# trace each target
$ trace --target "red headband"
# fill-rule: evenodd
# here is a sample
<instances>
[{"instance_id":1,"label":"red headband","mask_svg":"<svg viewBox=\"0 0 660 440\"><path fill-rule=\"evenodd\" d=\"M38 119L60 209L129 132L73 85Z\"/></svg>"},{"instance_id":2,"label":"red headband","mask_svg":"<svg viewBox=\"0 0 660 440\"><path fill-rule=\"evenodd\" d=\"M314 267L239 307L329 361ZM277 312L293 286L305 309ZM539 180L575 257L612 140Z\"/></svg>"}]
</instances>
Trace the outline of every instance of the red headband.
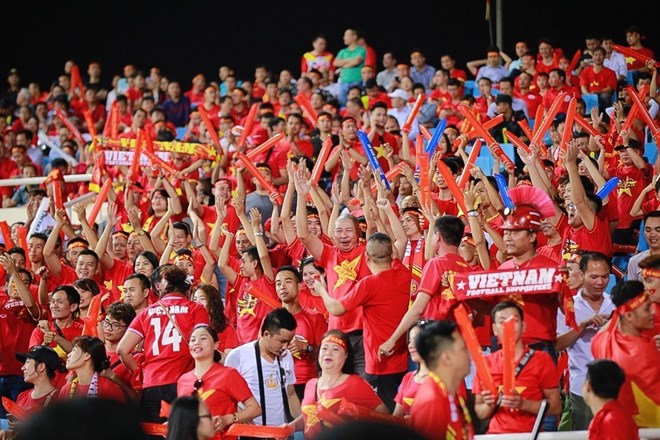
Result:
<instances>
[{"instance_id":1,"label":"red headband","mask_svg":"<svg viewBox=\"0 0 660 440\"><path fill-rule=\"evenodd\" d=\"M643 268L641 273L642 277L647 278L645 277L656 278L660 278L660 270L656 269L647 268Z\"/></svg>"},{"instance_id":2,"label":"red headband","mask_svg":"<svg viewBox=\"0 0 660 440\"><path fill-rule=\"evenodd\" d=\"M649 296L645 293L642 294L634 298L629 301L618 307L617 306L617 311L620 313L632 312L646 302Z\"/></svg>"},{"instance_id":3,"label":"red headband","mask_svg":"<svg viewBox=\"0 0 660 440\"><path fill-rule=\"evenodd\" d=\"M340 346L344 351L348 351L345 342L340 338L336 336L331 335L324 338L321 342L321 344L322 344L327 342L336 344Z\"/></svg>"},{"instance_id":4,"label":"red headband","mask_svg":"<svg viewBox=\"0 0 660 440\"><path fill-rule=\"evenodd\" d=\"M194 264L194 260L191 255L185 254L181 254L176 256L175 261L189 261Z\"/></svg>"}]
</instances>

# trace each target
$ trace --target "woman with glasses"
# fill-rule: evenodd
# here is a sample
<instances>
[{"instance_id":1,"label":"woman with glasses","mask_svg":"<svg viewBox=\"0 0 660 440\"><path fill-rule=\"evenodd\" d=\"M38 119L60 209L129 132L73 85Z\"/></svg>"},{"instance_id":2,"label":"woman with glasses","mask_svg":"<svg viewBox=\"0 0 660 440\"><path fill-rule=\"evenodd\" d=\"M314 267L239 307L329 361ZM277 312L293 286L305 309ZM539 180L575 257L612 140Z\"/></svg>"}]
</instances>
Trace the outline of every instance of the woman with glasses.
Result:
<instances>
[{"instance_id":1,"label":"woman with glasses","mask_svg":"<svg viewBox=\"0 0 660 440\"><path fill-rule=\"evenodd\" d=\"M117 345L126 332L128 327L135 317L136 313L130 304L117 302L110 305L106 313L105 319L101 322L102 326L102 333L106 350L110 363L110 367L102 372L102 375L110 379L118 385L119 385L127 400L137 404L139 400L139 391L141 388L141 375L137 372L131 372L121 361L116 352ZM140 365L144 360L139 345L134 349L133 355Z\"/></svg>"},{"instance_id":2,"label":"woman with glasses","mask_svg":"<svg viewBox=\"0 0 660 440\"><path fill-rule=\"evenodd\" d=\"M297 430L304 430L305 438L313 438L322 432L325 428L325 423L317 412L317 404L320 403L330 411L336 412L342 398L354 404L377 412L388 413L388 410L376 393L366 380L354 373L353 350L347 335L338 330L330 330L323 336L319 352L317 366L320 372L318 379L312 379L306 384L304 397L301 404L302 414L289 424Z\"/></svg>"},{"instance_id":3,"label":"woman with glasses","mask_svg":"<svg viewBox=\"0 0 660 440\"><path fill-rule=\"evenodd\" d=\"M416 392L420 384L428 377L428 368L416 349L415 343L417 336L421 330L429 321L421 320L410 329L408 336L408 349L411 359L417 366L417 370L408 372L403 378L395 399L396 404L392 415L400 417L409 416Z\"/></svg>"},{"instance_id":4,"label":"woman with glasses","mask_svg":"<svg viewBox=\"0 0 660 440\"><path fill-rule=\"evenodd\" d=\"M221 353L217 350L218 340L218 333L208 325L199 325L193 331L190 337L189 347L191 355L196 363L193 370L180 377L177 386L177 396L184 396L192 395L200 398L208 408L213 417L214 427L218 434L214 438L225 438L223 433L232 423L242 423L250 421L261 414L261 409L244 378L234 368L226 367L219 363ZM242 403L243 409L238 410L238 403ZM171 414L169 424L173 423Z\"/></svg>"},{"instance_id":5,"label":"woman with glasses","mask_svg":"<svg viewBox=\"0 0 660 440\"><path fill-rule=\"evenodd\" d=\"M206 404L196 396L186 396L178 398L173 402L169 416L167 440L206 440L214 438L216 431L213 418Z\"/></svg>"},{"instance_id":6,"label":"woman with glasses","mask_svg":"<svg viewBox=\"0 0 660 440\"><path fill-rule=\"evenodd\" d=\"M67 355L66 368L71 372L75 373L75 379L63 386L60 390L58 398L62 400L78 397L97 398L106 398L125 402L125 397L119 386L114 382L100 373L110 367L110 362L103 343L99 338L87 336L80 336L74 340L71 352Z\"/></svg>"}]
</instances>

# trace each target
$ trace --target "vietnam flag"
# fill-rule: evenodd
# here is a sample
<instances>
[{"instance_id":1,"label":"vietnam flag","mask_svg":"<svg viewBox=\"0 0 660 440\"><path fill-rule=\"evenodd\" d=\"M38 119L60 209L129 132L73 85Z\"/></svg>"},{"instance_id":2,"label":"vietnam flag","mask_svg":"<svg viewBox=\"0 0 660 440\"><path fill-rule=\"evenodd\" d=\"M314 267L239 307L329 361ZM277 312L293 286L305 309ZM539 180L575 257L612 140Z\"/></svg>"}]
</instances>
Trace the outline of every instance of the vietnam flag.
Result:
<instances>
[{"instance_id":1,"label":"vietnam flag","mask_svg":"<svg viewBox=\"0 0 660 440\"><path fill-rule=\"evenodd\" d=\"M610 322L612 327L598 333L592 340L592 353L597 360L602 358L614 360L625 372L626 381L620 391L618 400L625 409L631 412L637 426L642 428L653 427L660 427L660 363L660 353L657 349L654 340L643 336L634 336L621 333L614 322Z\"/></svg>"}]
</instances>

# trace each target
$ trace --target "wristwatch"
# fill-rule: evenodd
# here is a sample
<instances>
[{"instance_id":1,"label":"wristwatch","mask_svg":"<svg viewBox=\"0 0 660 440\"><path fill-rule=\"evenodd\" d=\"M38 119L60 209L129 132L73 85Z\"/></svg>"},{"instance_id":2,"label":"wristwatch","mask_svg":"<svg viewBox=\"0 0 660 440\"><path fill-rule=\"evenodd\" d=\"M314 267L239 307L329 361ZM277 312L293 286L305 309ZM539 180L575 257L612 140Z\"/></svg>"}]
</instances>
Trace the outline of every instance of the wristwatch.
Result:
<instances>
[{"instance_id":1,"label":"wristwatch","mask_svg":"<svg viewBox=\"0 0 660 440\"><path fill-rule=\"evenodd\" d=\"M469 210L467 213L469 217L478 217L479 215L478 211L474 210Z\"/></svg>"},{"instance_id":2,"label":"wristwatch","mask_svg":"<svg viewBox=\"0 0 660 440\"><path fill-rule=\"evenodd\" d=\"M307 348L306 349L307 352L311 354L313 352L314 348L311 344L308 344Z\"/></svg>"},{"instance_id":3,"label":"wristwatch","mask_svg":"<svg viewBox=\"0 0 660 440\"><path fill-rule=\"evenodd\" d=\"M239 420L237 414L238 413L233 413L232 418L232 423L234 424L239 422Z\"/></svg>"},{"instance_id":4,"label":"wristwatch","mask_svg":"<svg viewBox=\"0 0 660 440\"><path fill-rule=\"evenodd\" d=\"M140 230L136 232L136 235L139 236L144 236L146 234L144 230Z\"/></svg>"}]
</instances>

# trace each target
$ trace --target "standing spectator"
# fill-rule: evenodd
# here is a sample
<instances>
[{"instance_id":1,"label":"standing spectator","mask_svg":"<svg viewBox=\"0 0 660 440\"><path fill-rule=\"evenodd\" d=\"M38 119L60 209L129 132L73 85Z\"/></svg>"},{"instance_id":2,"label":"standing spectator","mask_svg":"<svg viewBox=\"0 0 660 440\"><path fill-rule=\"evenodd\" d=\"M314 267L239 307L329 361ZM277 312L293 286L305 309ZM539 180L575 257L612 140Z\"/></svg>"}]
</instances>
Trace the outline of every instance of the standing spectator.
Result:
<instances>
[{"instance_id":1,"label":"standing spectator","mask_svg":"<svg viewBox=\"0 0 660 440\"><path fill-rule=\"evenodd\" d=\"M365 60L367 55L365 48L357 44L358 34L356 30L352 29L347 29L344 33L343 40L346 47L339 51L333 63L333 67L341 69L338 81L340 88L338 99L341 106L345 106L349 89L355 85L359 85L361 80L360 71L365 64Z\"/></svg>"},{"instance_id":2,"label":"standing spectator","mask_svg":"<svg viewBox=\"0 0 660 440\"><path fill-rule=\"evenodd\" d=\"M526 41L518 41L515 46L515 51L517 59L513 60L509 62L507 67L510 73L513 73L514 70L521 70L522 57L529 52L529 47Z\"/></svg>"},{"instance_id":3,"label":"standing spectator","mask_svg":"<svg viewBox=\"0 0 660 440\"><path fill-rule=\"evenodd\" d=\"M589 426L589 439L594 440L607 438L637 440L639 439L639 433L634 421L617 400L621 389L626 379L625 373L617 363L611 360L603 359L591 362L587 366L587 375L584 382L583 391L586 401L595 416Z\"/></svg>"},{"instance_id":4,"label":"standing spectator","mask_svg":"<svg viewBox=\"0 0 660 440\"><path fill-rule=\"evenodd\" d=\"M301 58L301 76L306 76L311 70L315 69L321 72L325 75L330 75L332 78L332 68L334 57L332 53L327 50L327 40L326 36L322 34L318 34L312 41L313 50L305 52Z\"/></svg>"},{"instance_id":5,"label":"standing spectator","mask_svg":"<svg viewBox=\"0 0 660 440\"><path fill-rule=\"evenodd\" d=\"M426 57L420 49L414 49L410 55L410 63L412 67L410 71L410 76L414 83L422 83L427 91L430 90L434 74L436 69L432 66L426 64Z\"/></svg>"},{"instance_id":6,"label":"standing spectator","mask_svg":"<svg viewBox=\"0 0 660 440\"><path fill-rule=\"evenodd\" d=\"M578 325L578 330L571 328L565 324L565 317L561 310L557 314L557 351L567 350L568 356L570 415L571 430L586 430L593 415L585 402L583 392L583 385L587 372L587 364L593 360L593 356L591 352L591 341L598 331L606 322L614 307L609 295L604 295L609 280L610 264L609 258L602 254L588 252L580 259L580 269L583 274L584 284L573 298L575 318Z\"/></svg>"},{"instance_id":7,"label":"standing spectator","mask_svg":"<svg viewBox=\"0 0 660 440\"><path fill-rule=\"evenodd\" d=\"M537 61L535 67L537 72L541 72L550 73L551 70L559 68L559 59L562 54L560 50L555 49L552 42L546 38L539 39L538 48Z\"/></svg>"},{"instance_id":8,"label":"standing spectator","mask_svg":"<svg viewBox=\"0 0 660 440\"><path fill-rule=\"evenodd\" d=\"M191 104L189 99L181 94L181 87L177 81L170 82L167 90L168 92L168 98L164 101L162 106L167 116L168 121L172 122L177 127L184 127L188 121L191 109Z\"/></svg>"},{"instance_id":9,"label":"standing spectator","mask_svg":"<svg viewBox=\"0 0 660 440\"><path fill-rule=\"evenodd\" d=\"M196 108L200 103L204 102L205 93L204 93L206 86L206 81L203 74L197 74L193 79L191 89L185 92L184 96L188 98L191 108Z\"/></svg>"},{"instance_id":10,"label":"standing spectator","mask_svg":"<svg viewBox=\"0 0 660 440\"><path fill-rule=\"evenodd\" d=\"M645 38L644 34L638 26L633 25L626 29L625 36L630 49L637 51L639 54L647 57L653 59L655 58L653 51L642 44L642 42ZM637 81L636 73L640 72L648 72L648 69L643 61L639 61L631 57L626 57L628 71L633 71L634 75L632 80L634 85Z\"/></svg>"},{"instance_id":11,"label":"standing spectator","mask_svg":"<svg viewBox=\"0 0 660 440\"><path fill-rule=\"evenodd\" d=\"M377 56L375 51L368 43L366 39L366 30L358 30L357 44L365 49L366 53L364 64L365 66L369 66L375 73L377 66Z\"/></svg>"},{"instance_id":12,"label":"standing spectator","mask_svg":"<svg viewBox=\"0 0 660 440\"><path fill-rule=\"evenodd\" d=\"M225 365L236 369L246 381L255 398L260 404L262 413L252 421L258 425L278 426L292 421L300 415L300 401L294 389L296 378L294 370L294 362L292 353L287 349L294 337L297 323L293 315L285 309L279 308L268 313L262 323L259 339L244 344L231 351L227 357Z\"/></svg>"},{"instance_id":13,"label":"standing spectator","mask_svg":"<svg viewBox=\"0 0 660 440\"><path fill-rule=\"evenodd\" d=\"M605 58L603 62L604 66L612 70L616 73L618 82L626 81L628 70L625 57L620 53L613 50L613 46L614 42L611 36L606 35L602 37L602 46L605 50Z\"/></svg>"},{"instance_id":14,"label":"standing spectator","mask_svg":"<svg viewBox=\"0 0 660 440\"><path fill-rule=\"evenodd\" d=\"M410 419L410 423L413 428L428 438L442 439L451 437L471 440L473 433L465 398L459 390L470 370L470 360L465 343L454 322L444 320L432 322L422 328L417 338L416 343L417 350L429 369L429 378L421 384L415 398Z\"/></svg>"},{"instance_id":15,"label":"standing spectator","mask_svg":"<svg viewBox=\"0 0 660 440\"><path fill-rule=\"evenodd\" d=\"M397 61L392 52L386 52L383 56L382 62L384 69L376 74L376 81L378 85L388 91L393 80L397 77L397 73L396 68Z\"/></svg>"}]
</instances>

